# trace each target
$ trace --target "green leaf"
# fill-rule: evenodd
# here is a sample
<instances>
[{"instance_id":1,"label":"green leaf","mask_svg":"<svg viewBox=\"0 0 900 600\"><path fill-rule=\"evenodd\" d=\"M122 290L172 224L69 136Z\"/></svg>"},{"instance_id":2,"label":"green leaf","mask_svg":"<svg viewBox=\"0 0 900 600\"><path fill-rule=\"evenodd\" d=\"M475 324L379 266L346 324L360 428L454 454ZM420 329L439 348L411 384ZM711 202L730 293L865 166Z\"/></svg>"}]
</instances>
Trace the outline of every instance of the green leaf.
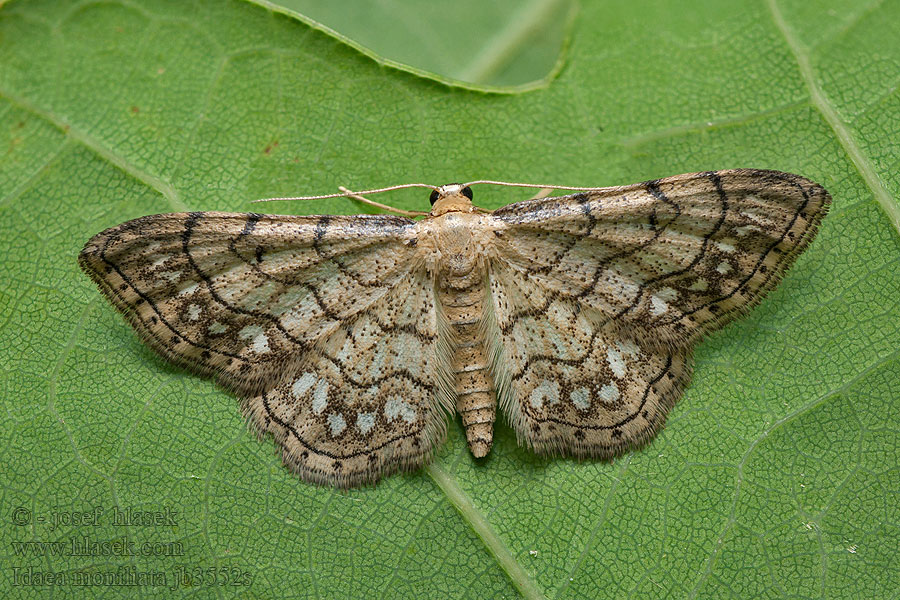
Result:
<instances>
[{"instance_id":1,"label":"green leaf","mask_svg":"<svg viewBox=\"0 0 900 600\"><path fill-rule=\"evenodd\" d=\"M900 585L900 220L897 124L900 120L900 4L820 1L585 3L577 20L566 66L549 88L504 96L462 90L379 64L336 39L289 16L236 0L189 3L168 0L35 1L6 3L0 11L0 354L3 596L15 597L429 597L623 598L895 597ZM272 440L257 441L243 426L236 400L210 383L166 364L143 345L76 266L76 254L90 235L130 218L173 210L250 210L252 198L419 181L437 183L482 177L595 186L627 183L676 173L730 167L763 167L803 173L829 188L835 203L814 243L773 293L749 316L707 339L696 351L695 378L660 436L645 449L611 463L538 458L518 447L509 428L500 425L492 455L478 462L468 454L458 423L431 468L388 479L376 488L342 493L302 483L282 468ZM115 553L113 544L76 557L64 551L73 541L134 543L135 556ZM270 206L281 211L353 213L351 201ZM523 197L512 189L483 189L478 200L488 209ZM112 513L129 509L159 514L160 523L114 524ZM407 209L428 206L420 192L407 190L388 200ZM96 579L36 585L45 572ZM166 576L130 586L124 578ZM24 542L61 542L62 548L29 546Z\"/></svg>"},{"instance_id":2,"label":"green leaf","mask_svg":"<svg viewBox=\"0 0 900 600\"><path fill-rule=\"evenodd\" d=\"M450 3L397 0L388 3L365 0L344 0L340 2L322 2L314 0L250 0L292 15L315 27L328 31L381 62L425 76L475 89L502 91L518 91L545 86L562 65L561 50L575 8L573 0L495 0L489 3L478 0L460 0Z\"/></svg>"}]
</instances>

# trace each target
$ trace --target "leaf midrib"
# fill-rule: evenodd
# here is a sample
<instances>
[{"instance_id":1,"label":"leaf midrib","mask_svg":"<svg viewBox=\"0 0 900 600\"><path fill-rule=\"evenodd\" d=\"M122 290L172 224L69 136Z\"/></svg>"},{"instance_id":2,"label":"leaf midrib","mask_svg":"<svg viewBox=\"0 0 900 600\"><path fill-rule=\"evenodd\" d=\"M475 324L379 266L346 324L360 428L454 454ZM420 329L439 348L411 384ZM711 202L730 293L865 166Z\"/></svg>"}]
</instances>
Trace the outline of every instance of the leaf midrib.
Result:
<instances>
[{"instance_id":1,"label":"leaf midrib","mask_svg":"<svg viewBox=\"0 0 900 600\"><path fill-rule=\"evenodd\" d=\"M435 461L425 467L426 471L466 522L479 537L488 551L494 558L513 584L523 597L529 600L546 600L544 595L533 579L516 559L499 536L498 533L459 485L455 478Z\"/></svg>"},{"instance_id":2,"label":"leaf midrib","mask_svg":"<svg viewBox=\"0 0 900 600\"><path fill-rule=\"evenodd\" d=\"M831 128L838 142L859 173L864 183L890 221L895 231L900 235L900 209L877 174L872 163L862 150L850 131L817 83L808 52L797 39L783 17L775 0L765 0L776 29L784 39L798 66L799 73L809 95L809 102L822 116ZM532 578L504 544L497 531L462 489L453 475L436 463L426 466L426 471L471 529L482 541L488 551L519 592L530 600L547 598ZM169 181L134 164L98 139L68 123L65 119L5 89L0 88L0 95L14 105L49 122L72 140L162 195L173 210L177 212L188 210L177 189ZM779 420L773 428L827 400L834 393L829 393ZM685 127L676 127L657 132L644 133L640 137L662 139L684 133ZM710 558L702 581L710 574L717 554L717 550ZM732 118L728 122L753 119L758 113L752 113ZM390 60L371 56L369 52L361 52L366 56L383 64L391 64ZM325 33L346 44L343 38L324 28ZM307 22L300 21L311 28L322 29ZM622 144L633 144L635 140L625 139ZM758 439L751 447L745 457L757 446ZM699 590L699 582L692 592ZM265 6L265 0L256 2ZM876 367L870 366L864 372Z\"/></svg>"},{"instance_id":3,"label":"leaf midrib","mask_svg":"<svg viewBox=\"0 0 900 600\"><path fill-rule=\"evenodd\" d=\"M776 0L765 0L776 28L784 38L797 63L801 77L808 90L812 106L817 109L831 128L838 142L858 171L877 202L890 220L896 232L900 235L900 205L895 204L892 197L875 171L874 166L862 150L847 126L841 119L816 81L808 50L801 44L785 21L777 5Z\"/></svg>"},{"instance_id":4,"label":"leaf midrib","mask_svg":"<svg viewBox=\"0 0 900 600\"><path fill-rule=\"evenodd\" d=\"M482 85L493 75L510 62L510 57L520 51L522 47L530 41L532 32L544 23L563 7L566 0L533 0L522 4L518 11L508 19L505 27L497 32L481 49L468 64L459 71L458 79ZM541 80L550 83L558 69L558 65Z\"/></svg>"}]
</instances>

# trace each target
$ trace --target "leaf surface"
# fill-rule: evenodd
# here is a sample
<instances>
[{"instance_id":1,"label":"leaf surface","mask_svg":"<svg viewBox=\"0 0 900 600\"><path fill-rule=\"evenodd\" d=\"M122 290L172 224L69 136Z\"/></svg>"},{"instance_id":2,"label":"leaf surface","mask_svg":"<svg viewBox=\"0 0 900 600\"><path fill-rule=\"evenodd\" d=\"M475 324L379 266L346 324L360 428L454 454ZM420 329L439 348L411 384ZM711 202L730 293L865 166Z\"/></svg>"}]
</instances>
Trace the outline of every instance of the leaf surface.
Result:
<instances>
[{"instance_id":1,"label":"leaf surface","mask_svg":"<svg viewBox=\"0 0 900 600\"><path fill-rule=\"evenodd\" d=\"M561 53L575 9L574 0L497 0L490 2L475 0L459 0L453 3L425 2L418 0L396 0L389 2L371 2L367 0L345 0L339 3L310 0L250 0L295 16L317 27L325 28L379 61L426 76L468 87L501 91L519 91L547 85L563 63Z\"/></svg>"},{"instance_id":2,"label":"leaf surface","mask_svg":"<svg viewBox=\"0 0 900 600\"><path fill-rule=\"evenodd\" d=\"M383 66L303 22L247 2L108 1L10 2L0 8L0 368L4 587L17 597L147 597L213 597L507 597L556 598L739 597L895 597L900 584L900 349L900 157L895 140L900 114L900 6L895 2L793 2L585 3L576 22L566 68L546 90L503 95L466 91ZM610 463L537 458L519 447L504 425L487 460L472 460L457 423L432 467L415 474L389 478L376 488L342 493L303 484L282 468L273 443L248 434L233 396L160 360L143 345L76 266L76 255L90 235L130 218L175 210L259 210L249 199L424 181L435 183L484 178L595 186L621 184L684 172L735 167L772 168L804 174L828 187L835 202L815 242L758 309L699 345L692 383L660 436L646 449ZM31 585L24 572L113 573L120 569L166 574L165 585ZM66 555L65 545L80 540L134 542L136 554ZM266 206L284 213L352 213L360 209L346 200ZM489 209L523 197L521 190L478 188L476 200ZM127 510L168 513L169 522L124 526L111 520ZM428 206L420 191L404 191L384 200L410 210ZM97 526L72 520L100 506ZM60 542L59 552L33 542Z\"/></svg>"}]
</instances>

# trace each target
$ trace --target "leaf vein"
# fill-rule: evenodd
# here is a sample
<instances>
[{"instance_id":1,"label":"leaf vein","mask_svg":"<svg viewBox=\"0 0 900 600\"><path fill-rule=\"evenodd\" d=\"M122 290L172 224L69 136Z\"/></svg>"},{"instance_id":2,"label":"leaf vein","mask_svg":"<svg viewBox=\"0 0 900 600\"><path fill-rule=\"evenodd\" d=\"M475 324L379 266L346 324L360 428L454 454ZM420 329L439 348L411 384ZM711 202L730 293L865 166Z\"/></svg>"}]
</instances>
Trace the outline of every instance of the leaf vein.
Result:
<instances>
[{"instance_id":1,"label":"leaf vein","mask_svg":"<svg viewBox=\"0 0 900 600\"><path fill-rule=\"evenodd\" d=\"M169 182L156 175L142 169L89 134L72 126L62 117L49 110L40 107L4 89L0 89L0 98L4 98L22 109L43 119L55 126L73 140L121 170L155 190L165 197L172 209L176 211L186 211L186 206L181 200L177 191Z\"/></svg>"}]
</instances>

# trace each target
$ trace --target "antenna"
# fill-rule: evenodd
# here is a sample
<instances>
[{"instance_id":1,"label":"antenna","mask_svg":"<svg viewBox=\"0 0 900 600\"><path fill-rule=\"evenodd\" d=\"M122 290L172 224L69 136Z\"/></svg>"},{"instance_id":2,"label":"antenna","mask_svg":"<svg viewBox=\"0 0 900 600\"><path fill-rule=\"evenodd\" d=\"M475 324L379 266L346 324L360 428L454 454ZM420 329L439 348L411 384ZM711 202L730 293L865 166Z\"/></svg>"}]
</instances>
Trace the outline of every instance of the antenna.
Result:
<instances>
[{"instance_id":1,"label":"antenna","mask_svg":"<svg viewBox=\"0 0 900 600\"><path fill-rule=\"evenodd\" d=\"M340 188L346 190L339 193L311 196L285 197L277 197L254 200L251 202L254 203L300 200L312 200L333 198L340 197L350 197L359 196L363 194L370 194L415 187L424 187L433 190L437 190L437 186L421 183L409 183L375 189L365 190L357 192L350 191L345 188Z\"/></svg>"},{"instance_id":2,"label":"antenna","mask_svg":"<svg viewBox=\"0 0 900 600\"><path fill-rule=\"evenodd\" d=\"M409 211L370 200L362 196L361 193L356 193L340 185L339 188L348 197L356 200L376 207L385 210L399 214L407 217L426 216L431 213L424 211Z\"/></svg>"},{"instance_id":3,"label":"antenna","mask_svg":"<svg viewBox=\"0 0 900 600\"><path fill-rule=\"evenodd\" d=\"M250 203L277 202L284 201L325 199L343 197L348 197L371 205L386 210L409 217L426 216L431 213L423 211L407 211L369 200L363 197L363 194L371 194L416 187L423 187L436 191L440 191L439 187L423 183L410 183L354 192L342 186L338 187L342 192L322 195L286 197L274 197L254 200ZM537 184L488 180L477 180L462 184L456 184L464 187L480 184L487 184L514 187L535 188L543 190L536 198L543 198L553 189L580 191L598 191L606 188L596 187L583 187ZM493 212L476 207L479 212Z\"/></svg>"}]
</instances>

